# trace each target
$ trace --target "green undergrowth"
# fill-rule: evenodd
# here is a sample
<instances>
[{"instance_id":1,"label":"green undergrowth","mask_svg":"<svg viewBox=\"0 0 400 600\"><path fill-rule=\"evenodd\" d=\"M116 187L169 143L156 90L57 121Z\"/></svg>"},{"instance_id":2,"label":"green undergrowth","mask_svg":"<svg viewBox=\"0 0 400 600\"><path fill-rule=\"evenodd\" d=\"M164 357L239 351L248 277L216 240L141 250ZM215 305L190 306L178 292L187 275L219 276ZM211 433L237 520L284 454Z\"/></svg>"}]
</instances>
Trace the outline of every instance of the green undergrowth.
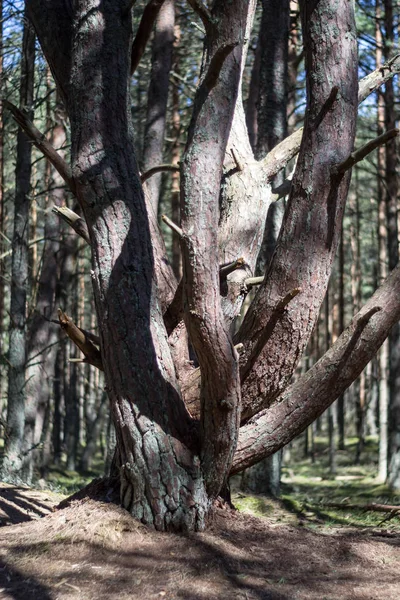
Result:
<instances>
[{"instance_id":1,"label":"green undergrowth","mask_svg":"<svg viewBox=\"0 0 400 600\"><path fill-rule=\"evenodd\" d=\"M67 496L73 494L90 483L99 474L91 473L81 474L75 471L68 471L68 470L56 467L51 467L46 477L46 486L53 491Z\"/></svg>"},{"instance_id":2,"label":"green undergrowth","mask_svg":"<svg viewBox=\"0 0 400 600\"><path fill-rule=\"evenodd\" d=\"M68 470L62 465L50 465L48 468L44 479L46 487L55 492L68 496L73 494L87 485L95 478L102 477L104 473L104 465L103 460L100 456L96 456L93 462L92 468L88 471L84 473L73 470Z\"/></svg>"},{"instance_id":3,"label":"green undergrowth","mask_svg":"<svg viewBox=\"0 0 400 600\"><path fill-rule=\"evenodd\" d=\"M309 458L296 459L301 451L295 446L290 453L290 459L283 468L282 476L281 497L277 499L272 499L266 496L248 494L239 490L235 481L236 489L232 496L233 503L241 511L258 516L267 518L273 523L283 523L317 529L329 527L381 528L400 532L400 514L394 515L389 513L363 510L361 507L373 503L400 506L400 492L394 493L385 485L377 483L376 478L377 466L376 462L377 452L377 442L373 439L368 439L361 455L360 464L355 464L356 440L347 440L345 451L337 451L337 470L335 475L329 475L327 440L323 438L317 438L315 446L314 462ZM345 507L350 504L360 506L358 509ZM340 508L327 506L334 503L341 504Z\"/></svg>"}]
</instances>

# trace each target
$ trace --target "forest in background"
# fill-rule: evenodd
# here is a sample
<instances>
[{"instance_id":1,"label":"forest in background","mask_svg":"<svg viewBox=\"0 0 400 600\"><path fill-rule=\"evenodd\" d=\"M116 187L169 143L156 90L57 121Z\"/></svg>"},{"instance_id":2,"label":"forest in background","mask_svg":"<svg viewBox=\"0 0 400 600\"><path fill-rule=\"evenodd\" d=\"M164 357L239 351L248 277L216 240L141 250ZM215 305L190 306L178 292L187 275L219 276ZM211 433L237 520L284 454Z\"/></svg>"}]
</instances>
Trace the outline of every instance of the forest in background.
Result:
<instances>
[{"instance_id":1,"label":"forest in background","mask_svg":"<svg viewBox=\"0 0 400 600\"><path fill-rule=\"evenodd\" d=\"M0 454L7 436L8 399L22 378L25 400L22 468L19 474L20 481L30 483L45 478L53 466L84 473L101 462L108 473L115 442L102 371L87 362L60 325L73 321L79 328L98 336L91 284L90 248L63 219L58 208L66 206L77 214L80 208L58 173L26 137L16 124L14 107L19 107L57 151L68 160L70 149L70 127L50 71L25 16L23 3L2 0L0 43L0 289ZM179 162L183 151L202 60L203 24L186 2L167 0L159 14L153 38L147 45L132 80L132 113L139 168L151 196L174 270L179 278L182 269L178 236L167 222L179 223ZM340 245L321 314L306 352L297 369L299 375L307 371L330 346L398 261L398 141L396 137L354 166ZM329 473L336 473L336 452L345 448L346 440L356 438L353 461L360 463L368 436L379 440L376 455L376 473L382 483L387 479L390 436L390 395L396 388L400 350L398 327L353 385L303 435L306 455L313 456L316 436L325 435L329 438ZM399 34L399 8L395 2L358 1L356 7L359 42L359 73L360 79L385 62L396 60ZM303 125L305 105L305 78L298 4L291 1L287 73L286 123L276 123L276 139L284 128L289 134ZM358 116L356 147L396 127L398 119L398 82L396 77L362 103ZM264 151L258 137L258 102L260 54L257 50L262 20L262 3L258 4L243 81L246 117L253 147L260 156ZM271 491L270 474L265 482L259 472L268 473L271 466L263 462L245 483L256 491ZM274 204L270 216L276 238L285 204L285 196ZM257 275L262 274L274 241L273 235L259 263ZM138 26L145 2L135 2L134 15ZM393 487L400 488L400 475L393 478ZM286 169L286 177L293 171L293 164ZM162 165L155 175L149 170ZM12 288L18 276L18 291ZM285 178L276 182L277 189Z\"/></svg>"}]
</instances>

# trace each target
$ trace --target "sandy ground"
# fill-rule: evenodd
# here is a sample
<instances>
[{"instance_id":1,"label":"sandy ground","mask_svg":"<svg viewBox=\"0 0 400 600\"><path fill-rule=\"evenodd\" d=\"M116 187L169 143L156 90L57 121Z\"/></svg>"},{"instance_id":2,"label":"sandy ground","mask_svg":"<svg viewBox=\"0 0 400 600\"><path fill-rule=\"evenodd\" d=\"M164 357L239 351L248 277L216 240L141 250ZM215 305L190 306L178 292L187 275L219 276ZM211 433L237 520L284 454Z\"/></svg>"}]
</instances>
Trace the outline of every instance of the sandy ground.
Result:
<instances>
[{"instance_id":1,"label":"sandy ground","mask_svg":"<svg viewBox=\"0 0 400 600\"><path fill-rule=\"evenodd\" d=\"M114 505L92 500L80 500L61 510L52 510L60 498L51 493L0 484L0 600L116 600L141 599L228 600L232 599L255 600L400 600L400 531L382 528L376 529L322 528L318 531L311 531L305 526L294 526L219 509L207 533L180 536L150 531L130 518L128 513Z\"/></svg>"}]
</instances>

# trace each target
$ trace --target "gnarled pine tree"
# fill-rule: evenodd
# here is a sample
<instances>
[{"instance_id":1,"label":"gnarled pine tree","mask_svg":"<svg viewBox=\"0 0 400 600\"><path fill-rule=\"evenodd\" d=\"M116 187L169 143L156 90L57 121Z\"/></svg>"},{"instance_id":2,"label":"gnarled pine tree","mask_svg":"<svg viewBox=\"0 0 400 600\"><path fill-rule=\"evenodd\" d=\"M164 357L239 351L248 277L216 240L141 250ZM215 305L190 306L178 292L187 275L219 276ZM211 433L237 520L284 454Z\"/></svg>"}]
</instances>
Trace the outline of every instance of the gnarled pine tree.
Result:
<instances>
[{"instance_id":1,"label":"gnarled pine tree","mask_svg":"<svg viewBox=\"0 0 400 600\"><path fill-rule=\"evenodd\" d=\"M203 64L181 168L181 248L183 259L183 279L179 287L173 276L153 211L146 201L135 158L129 91L131 63L137 64L138 43L132 46L131 0L27 0L28 11L70 118L72 142L71 165L57 165L79 200L89 233L92 252L92 279L100 334L101 356L117 437L117 454L122 504L138 519L159 529L203 529L213 500L217 497L229 476L277 451L321 414L361 372L400 317L400 271L397 267L323 358L293 385L287 385L313 330L326 289L339 239L352 165L360 156L353 153L357 104L400 68L396 60L358 83L356 33L352 3L345 0L302 0L301 7L307 81L307 108L304 130L291 135L260 160L255 160L248 138L241 98L241 79L256 0L231 0L228 11L224 0L214 0L209 8L199 0L188 0L202 20L206 32ZM234 341L229 328L238 313L249 288L263 236L268 207L275 198L271 181L296 153L300 152L279 240L270 265ZM198 367L188 361L187 338L197 357ZM150 0L147 11L159 8L163 2ZM241 343L242 351L239 355L234 345Z\"/></svg>"}]
</instances>

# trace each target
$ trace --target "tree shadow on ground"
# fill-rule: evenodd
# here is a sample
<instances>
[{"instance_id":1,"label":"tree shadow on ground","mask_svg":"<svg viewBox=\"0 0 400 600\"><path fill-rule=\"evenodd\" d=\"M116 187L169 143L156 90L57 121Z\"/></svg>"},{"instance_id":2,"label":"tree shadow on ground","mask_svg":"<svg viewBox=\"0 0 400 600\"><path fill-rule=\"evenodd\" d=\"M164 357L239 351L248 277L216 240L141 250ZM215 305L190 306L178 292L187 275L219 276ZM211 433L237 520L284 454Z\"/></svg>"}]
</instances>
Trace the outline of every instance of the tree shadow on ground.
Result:
<instances>
[{"instance_id":1,"label":"tree shadow on ground","mask_svg":"<svg viewBox=\"0 0 400 600\"><path fill-rule=\"evenodd\" d=\"M226 527L220 524L206 533L186 536L156 533L136 524L136 530L117 529L116 543L110 543L113 532L108 530L85 533L84 522L80 534L75 531L69 537L67 529L50 538L45 535L30 539L15 535L12 544L8 546L7 557L9 561L44 582L43 590L57 590L57 597L77 600L81 597L98 600L131 599L145 600L156 597L179 600L220 600L230 598L239 600L320 600L324 598L391 599L400 597L400 585L397 574L400 562L395 541L382 539L369 552L368 548L371 538L349 533L333 535L320 534L293 527L272 527L258 519L240 516L236 519L226 515ZM377 550L387 559L387 563L377 562L376 556ZM39 594L35 597L46 599L52 596Z\"/></svg>"},{"instance_id":2,"label":"tree shadow on ground","mask_svg":"<svg viewBox=\"0 0 400 600\"><path fill-rule=\"evenodd\" d=\"M34 518L42 517L50 512L50 507L33 496L32 490L26 488L15 486L0 487L0 526L20 523L30 521ZM23 493L29 493L29 497Z\"/></svg>"},{"instance_id":3,"label":"tree shadow on ground","mask_svg":"<svg viewBox=\"0 0 400 600\"><path fill-rule=\"evenodd\" d=\"M54 600L54 596L49 588L38 582L34 577L26 576L16 569L8 565L7 563L0 559L0 598L6 597L7 599L20 600Z\"/></svg>"}]
</instances>

